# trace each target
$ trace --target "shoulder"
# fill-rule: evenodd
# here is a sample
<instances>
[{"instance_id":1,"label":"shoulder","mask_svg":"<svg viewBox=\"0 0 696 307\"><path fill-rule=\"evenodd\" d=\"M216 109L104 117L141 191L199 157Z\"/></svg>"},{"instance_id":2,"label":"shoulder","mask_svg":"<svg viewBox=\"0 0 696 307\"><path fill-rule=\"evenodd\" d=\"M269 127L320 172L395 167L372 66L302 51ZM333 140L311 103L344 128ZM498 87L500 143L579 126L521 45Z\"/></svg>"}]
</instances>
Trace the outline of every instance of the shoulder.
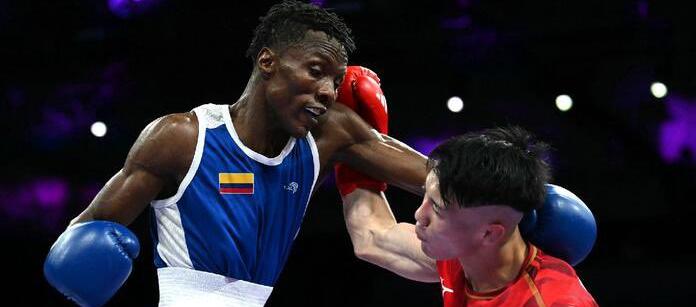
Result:
<instances>
[{"instance_id":1,"label":"shoulder","mask_svg":"<svg viewBox=\"0 0 696 307\"><path fill-rule=\"evenodd\" d=\"M577 280L577 275L573 267L565 261L561 259L548 254L537 247L536 250L536 254L532 263L538 270L537 274L541 274L545 277L560 280Z\"/></svg>"},{"instance_id":2,"label":"shoulder","mask_svg":"<svg viewBox=\"0 0 696 307\"><path fill-rule=\"evenodd\" d=\"M552 306L596 306L594 299L584 286L572 267L560 259L553 258L558 261L550 261L546 265L542 265L541 269L536 275L535 282L545 302Z\"/></svg>"},{"instance_id":3,"label":"shoulder","mask_svg":"<svg viewBox=\"0 0 696 307\"><path fill-rule=\"evenodd\" d=\"M533 274L534 282L545 302L551 306L596 306L594 299L586 289L577 275L573 267L565 261L547 254L539 250L532 265L537 270Z\"/></svg>"},{"instance_id":4,"label":"shoulder","mask_svg":"<svg viewBox=\"0 0 696 307\"><path fill-rule=\"evenodd\" d=\"M555 306L559 307L564 306L597 306L597 304L592 296L585 288L577 277L573 279L558 279L536 284L544 301L550 306Z\"/></svg>"},{"instance_id":5,"label":"shoulder","mask_svg":"<svg viewBox=\"0 0 696 307\"><path fill-rule=\"evenodd\" d=\"M166 115L156 119L149 123L143 130L131 149L126 163L132 163L149 169L156 173L164 175L177 175L187 170L194 154L197 141L198 131L198 120L193 112L186 113L178 113Z\"/></svg>"},{"instance_id":6,"label":"shoulder","mask_svg":"<svg viewBox=\"0 0 696 307\"><path fill-rule=\"evenodd\" d=\"M164 140L177 137L193 137L197 136L198 126L198 121L195 114L191 111L186 113L176 113L163 116L152 121L146 126L141 135L154 140Z\"/></svg>"}]
</instances>

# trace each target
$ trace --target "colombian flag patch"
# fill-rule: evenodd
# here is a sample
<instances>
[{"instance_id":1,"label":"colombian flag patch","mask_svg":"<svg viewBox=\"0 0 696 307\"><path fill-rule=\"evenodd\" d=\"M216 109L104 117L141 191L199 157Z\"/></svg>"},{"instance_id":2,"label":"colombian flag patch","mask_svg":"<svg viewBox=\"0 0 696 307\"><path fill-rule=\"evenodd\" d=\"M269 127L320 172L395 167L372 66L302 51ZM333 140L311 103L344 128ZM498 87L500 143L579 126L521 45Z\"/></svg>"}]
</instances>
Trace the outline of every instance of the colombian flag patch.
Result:
<instances>
[{"instance_id":1,"label":"colombian flag patch","mask_svg":"<svg viewBox=\"0 0 696 307\"><path fill-rule=\"evenodd\" d=\"M254 173L219 173L219 190L221 194L254 194Z\"/></svg>"}]
</instances>

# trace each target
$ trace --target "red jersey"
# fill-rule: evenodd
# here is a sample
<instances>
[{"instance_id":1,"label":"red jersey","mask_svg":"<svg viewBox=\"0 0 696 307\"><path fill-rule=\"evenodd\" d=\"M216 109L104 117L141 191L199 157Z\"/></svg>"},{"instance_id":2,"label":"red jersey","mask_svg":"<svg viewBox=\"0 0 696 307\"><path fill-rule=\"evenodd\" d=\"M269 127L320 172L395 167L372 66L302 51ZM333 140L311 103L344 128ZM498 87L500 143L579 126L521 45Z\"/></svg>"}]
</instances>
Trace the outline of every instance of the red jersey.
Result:
<instances>
[{"instance_id":1,"label":"red jersey","mask_svg":"<svg viewBox=\"0 0 696 307\"><path fill-rule=\"evenodd\" d=\"M501 306L539 306L598 306L593 298L584 287L572 267L564 261L546 254L531 244L529 244L528 253L518 277L506 287L493 292L485 293L473 291L466 279L460 263L457 259L441 261L437 261L437 268L441 279L442 293L445 307L476 306L486 307Z\"/></svg>"}]
</instances>

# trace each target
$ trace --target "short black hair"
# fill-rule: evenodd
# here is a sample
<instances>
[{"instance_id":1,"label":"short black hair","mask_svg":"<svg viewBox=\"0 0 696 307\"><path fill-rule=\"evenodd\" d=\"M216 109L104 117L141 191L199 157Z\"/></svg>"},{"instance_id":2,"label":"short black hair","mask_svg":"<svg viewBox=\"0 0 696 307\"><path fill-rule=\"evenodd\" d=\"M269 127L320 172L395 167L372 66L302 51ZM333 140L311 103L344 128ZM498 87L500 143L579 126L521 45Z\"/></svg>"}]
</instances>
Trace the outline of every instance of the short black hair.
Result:
<instances>
[{"instance_id":1,"label":"short black hair","mask_svg":"<svg viewBox=\"0 0 696 307\"><path fill-rule=\"evenodd\" d=\"M308 30L322 31L330 37L335 39L342 45L346 52L346 56L354 51L356 47L351 34L351 30L338 15L315 5L292 0L286 0L271 7L265 16L259 18L260 24L256 27L252 41L246 52L246 56L254 60L263 47L277 48L282 50L294 43L301 41Z\"/></svg>"},{"instance_id":2,"label":"short black hair","mask_svg":"<svg viewBox=\"0 0 696 307\"><path fill-rule=\"evenodd\" d=\"M547 144L537 141L533 135L520 127L507 127L490 129L475 133L469 133L452 138L438 146L429 156L428 171L433 170L439 179L439 188L446 207L454 200L461 208L491 205L506 205L522 212L540 208L544 201L546 192L544 184L550 180L550 167L546 160L549 148Z\"/></svg>"}]
</instances>

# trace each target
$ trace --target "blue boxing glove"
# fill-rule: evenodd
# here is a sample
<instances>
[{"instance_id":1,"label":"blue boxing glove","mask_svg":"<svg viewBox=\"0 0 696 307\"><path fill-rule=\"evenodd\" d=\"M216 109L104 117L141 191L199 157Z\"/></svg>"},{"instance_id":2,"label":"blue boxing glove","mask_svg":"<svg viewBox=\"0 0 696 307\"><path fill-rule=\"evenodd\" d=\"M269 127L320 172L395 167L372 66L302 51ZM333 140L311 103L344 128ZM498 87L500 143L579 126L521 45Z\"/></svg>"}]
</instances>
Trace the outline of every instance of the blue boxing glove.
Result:
<instances>
[{"instance_id":1,"label":"blue boxing glove","mask_svg":"<svg viewBox=\"0 0 696 307\"><path fill-rule=\"evenodd\" d=\"M44 274L49 283L59 291L81 306L99 306L105 304L123 284L130 274L132 267L132 260L137 257L140 247L136 236L126 227L117 223L105 221L91 221L78 224L67 229L57 240L51 248L44 264Z\"/></svg>"},{"instance_id":2,"label":"blue boxing glove","mask_svg":"<svg viewBox=\"0 0 696 307\"><path fill-rule=\"evenodd\" d=\"M596 223L593 214L585 204L575 195L562 187L550 184L546 184L547 195L543 207L526 214L519 225L522 236L549 254L565 261L574 266L582 261L590 252L596 239L597 233Z\"/></svg>"}]
</instances>

